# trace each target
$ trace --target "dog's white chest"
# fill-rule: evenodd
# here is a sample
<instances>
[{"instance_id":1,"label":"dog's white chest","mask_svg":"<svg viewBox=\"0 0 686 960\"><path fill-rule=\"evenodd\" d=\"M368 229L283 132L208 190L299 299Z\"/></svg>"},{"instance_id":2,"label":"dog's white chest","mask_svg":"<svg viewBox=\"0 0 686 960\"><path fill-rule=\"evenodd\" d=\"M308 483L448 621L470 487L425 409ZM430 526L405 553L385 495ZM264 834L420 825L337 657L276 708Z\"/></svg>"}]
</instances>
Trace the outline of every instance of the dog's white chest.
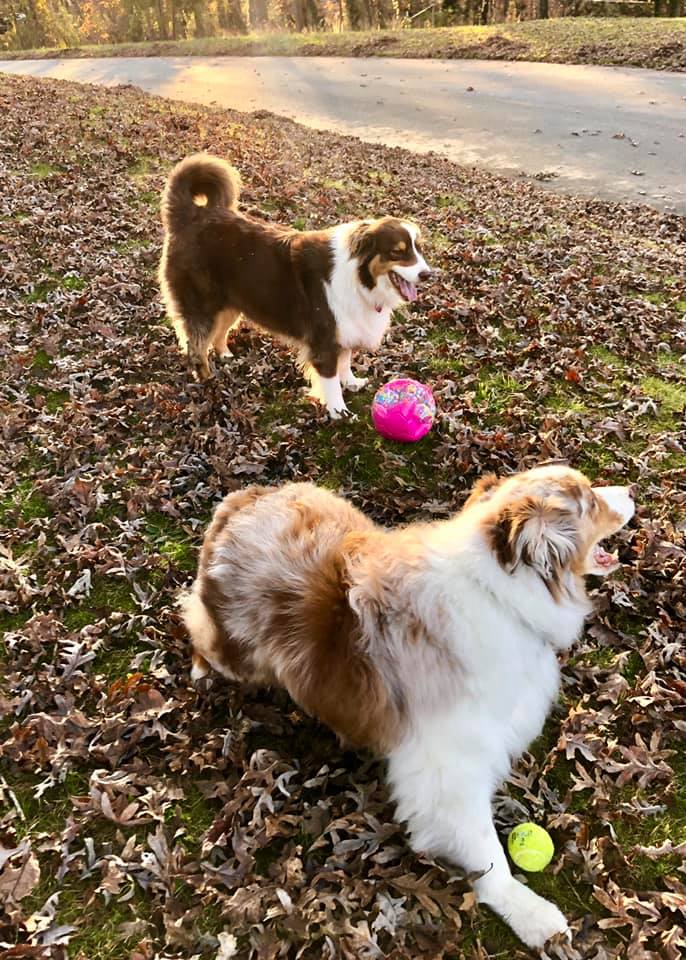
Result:
<instances>
[{"instance_id":1,"label":"dog's white chest","mask_svg":"<svg viewBox=\"0 0 686 960\"><path fill-rule=\"evenodd\" d=\"M391 309L384 306L381 310L371 309L358 297L357 310L339 314L335 313L337 328L337 338L340 345L345 348L352 349L365 349L374 350L378 348L390 323L391 315Z\"/></svg>"}]
</instances>

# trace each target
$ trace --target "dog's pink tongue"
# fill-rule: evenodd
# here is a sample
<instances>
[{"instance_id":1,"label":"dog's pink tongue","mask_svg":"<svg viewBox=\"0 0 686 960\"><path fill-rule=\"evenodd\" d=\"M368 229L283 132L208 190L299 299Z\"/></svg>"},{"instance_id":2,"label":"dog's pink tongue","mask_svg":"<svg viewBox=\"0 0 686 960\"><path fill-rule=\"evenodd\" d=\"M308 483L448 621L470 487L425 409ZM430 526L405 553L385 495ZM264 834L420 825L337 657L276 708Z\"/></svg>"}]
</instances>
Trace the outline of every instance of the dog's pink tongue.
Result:
<instances>
[{"instance_id":1,"label":"dog's pink tongue","mask_svg":"<svg viewBox=\"0 0 686 960\"><path fill-rule=\"evenodd\" d=\"M404 278L400 277L400 287L403 295L407 301L412 302L418 298L418 294L416 286Z\"/></svg>"},{"instance_id":2,"label":"dog's pink tongue","mask_svg":"<svg viewBox=\"0 0 686 960\"><path fill-rule=\"evenodd\" d=\"M617 558L599 546L596 546L594 552L594 559L597 564L603 567L609 567L613 565L617 562Z\"/></svg>"}]
</instances>

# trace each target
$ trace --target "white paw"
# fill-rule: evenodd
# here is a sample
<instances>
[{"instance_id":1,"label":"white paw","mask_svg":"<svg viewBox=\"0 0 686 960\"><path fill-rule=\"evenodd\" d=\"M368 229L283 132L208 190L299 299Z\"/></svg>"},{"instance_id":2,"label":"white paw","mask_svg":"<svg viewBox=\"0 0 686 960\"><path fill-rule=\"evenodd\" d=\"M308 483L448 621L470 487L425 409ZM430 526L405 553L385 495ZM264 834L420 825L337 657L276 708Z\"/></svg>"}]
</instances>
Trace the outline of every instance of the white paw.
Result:
<instances>
[{"instance_id":1,"label":"white paw","mask_svg":"<svg viewBox=\"0 0 686 960\"><path fill-rule=\"evenodd\" d=\"M232 352L227 348L223 349L225 350L219 351L215 351L217 359L222 362L225 362L232 358L233 356Z\"/></svg>"},{"instance_id":2,"label":"white paw","mask_svg":"<svg viewBox=\"0 0 686 960\"><path fill-rule=\"evenodd\" d=\"M342 386L346 389L356 392L364 388L368 382L368 378L358 378L352 375L342 382Z\"/></svg>"},{"instance_id":3,"label":"white paw","mask_svg":"<svg viewBox=\"0 0 686 960\"><path fill-rule=\"evenodd\" d=\"M512 878L504 892L496 895L481 898L506 921L521 940L530 948L539 949L552 937L557 934L563 934L571 938L567 921L559 909L552 903L539 896L523 884Z\"/></svg>"},{"instance_id":4,"label":"white paw","mask_svg":"<svg viewBox=\"0 0 686 960\"><path fill-rule=\"evenodd\" d=\"M208 665L204 662L194 660L190 674L190 678L193 683L196 683L208 675L210 672Z\"/></svg>"},{"instance_id":5,"label":"white paw","mask_svg":"<svg viewBox=\"0 0 686 960\"><path fill-rule=\"evenodd\" d=\"M327 407L327 411L330 419L335 420L340 420L345 417L349 417L350 413L347 407L345 406L339 409L330 407Z\"/></svg>"}]
</instances>

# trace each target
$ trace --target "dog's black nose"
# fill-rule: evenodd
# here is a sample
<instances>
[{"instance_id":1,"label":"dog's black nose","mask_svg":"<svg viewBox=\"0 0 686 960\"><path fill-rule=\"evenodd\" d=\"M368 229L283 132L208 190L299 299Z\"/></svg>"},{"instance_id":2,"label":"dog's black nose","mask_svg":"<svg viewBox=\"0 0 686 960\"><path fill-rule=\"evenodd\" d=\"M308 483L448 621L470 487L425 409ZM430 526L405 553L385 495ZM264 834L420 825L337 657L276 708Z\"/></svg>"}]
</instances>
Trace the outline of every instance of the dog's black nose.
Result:
<instances>
[{"instance_id":1,"label":"dog's black nose","mask_svg":"<svg viewBox=\"0 0 686 960\"><path fill-rule=\"evenodd\" d=\"M419 280L424 281L428 280L431 276L431 271L429 270L424 270L419 273L418 278Z\"/></svg>"}]
</instances>

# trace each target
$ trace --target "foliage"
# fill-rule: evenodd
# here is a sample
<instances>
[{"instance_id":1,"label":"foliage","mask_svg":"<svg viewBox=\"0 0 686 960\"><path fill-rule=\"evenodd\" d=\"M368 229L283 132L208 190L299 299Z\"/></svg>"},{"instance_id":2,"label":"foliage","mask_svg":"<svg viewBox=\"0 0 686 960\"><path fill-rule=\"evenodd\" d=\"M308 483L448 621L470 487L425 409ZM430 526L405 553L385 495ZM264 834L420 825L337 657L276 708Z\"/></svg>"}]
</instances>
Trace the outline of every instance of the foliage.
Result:
<instances>
[{"instance_id":1,"label":"foliage","mask_svg":"<svg viewBox=\"0 0 686 960\"><path fill-rule=\"evenodd\" d=\"M248 28L259 32L279 30L307 34L319 30L340 32L344 27L352 31L376 28L444 27L459 24L512 24L516 22L587 16L612 18L666 16L674 18L686 14L686 0L517 0L397 0L0 0L0 49L21 50L51 46L69 48L78 45L132 43L146 41L166 42L245 34Z\"/></svg>"},{"instance_id":2,"label":"foliage","mask_svg":"<svg viewBox=\"0 0 686 960\"><path fill-rule=\"evenodd\" d=\"M369 56L456 59L465 58L629 65L679 71L686 69L686 19L616 19L577 18L481 26L415 30L382 30L335 33L251 33L244 36L187 40L108 44L27 51L7 51L2 55L7 58L40 57L231 55L312 56Z\"/></svg>"},{"instance_id":3,"label":"foliage","mask_svg":"<svg viewBox=\"0 0 686 960\"><path fill-rule=\"evenodd\" d=\"M467 884L454 870L410 853L374 759L342 751L330 734L278 693L249 691L215 681L208 692L189 686L187 641L174 602L189 581L204 526L221 495L246 483L309 479L338 488L381 523L440 518L457 508L483 471L509 472L560 455L606 483L637 483L638 515L617 540L623 568L595 591L597 613L563 670L562 702L497 798L497 821L503 833L517 821L534 820L552 832L557 852L552 868L528 881L563 907L576 931L567 958L677 960L684 947L686 819L684 604L686 475L683 267L686 256L685 220L650 210L551 195L534 186L456 167L449 162L307 129L267 114L239 114L146 98L133 88L106 89L0 76L0 216L4 250L0 266L0 599L4 607L0 653L0 949L13 956L82 960L327 958L417 960L527 956L501 923L475 906ZM371 387L351 401L359 419L332 425L306 399L290 351L246 327L235 333L232 360L206 388L189 383L157 296L155 273L160 251L158 193L173 162L199 147L229 157L243 174L245 207L266 218L314 229L350 217L394 213L421 221L438 274L419 302L398 319L379 353L360 359ZM434 431L415 447L392 446L372 432L368 411L373 388L394 374L430 381L440 409Z\"/></svg>"}]
</instances>

